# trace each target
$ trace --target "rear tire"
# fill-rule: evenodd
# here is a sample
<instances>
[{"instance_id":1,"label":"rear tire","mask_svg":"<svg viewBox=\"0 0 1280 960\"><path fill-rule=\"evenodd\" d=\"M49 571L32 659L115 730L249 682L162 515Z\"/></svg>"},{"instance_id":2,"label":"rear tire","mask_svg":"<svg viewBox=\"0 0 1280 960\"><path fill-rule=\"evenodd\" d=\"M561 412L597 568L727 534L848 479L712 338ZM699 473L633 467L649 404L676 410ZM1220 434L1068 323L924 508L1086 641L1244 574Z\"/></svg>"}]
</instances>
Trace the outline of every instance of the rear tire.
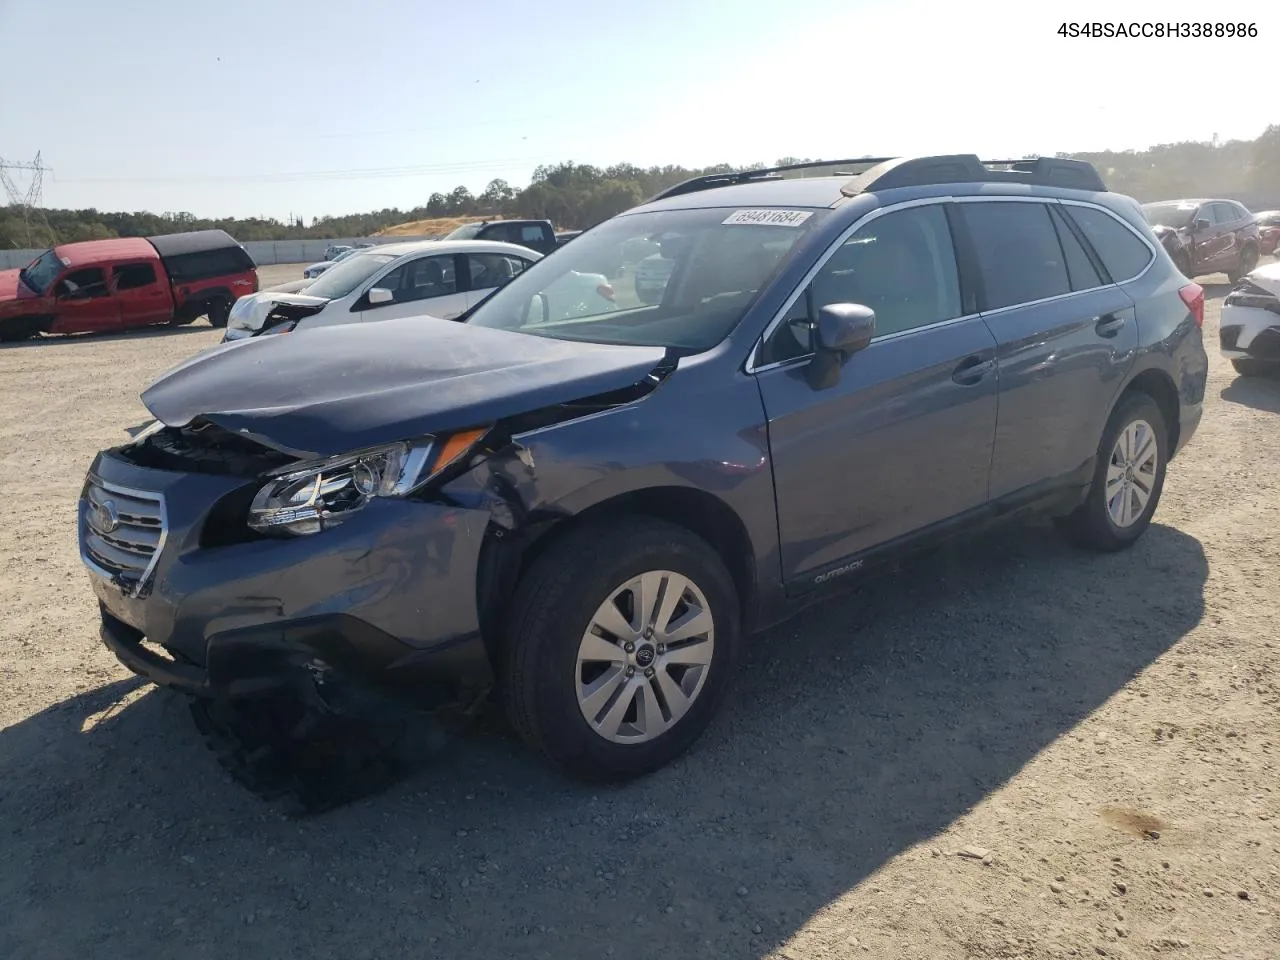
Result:
<instances>
[{"instance_id":1,"label":"rear tire","mask_svg":"<svg viewBox=\"0 0 1280 960\"><path fill-rule=\"evenodd\" d=\"M224 328L227 324L231 307L231 303L223 298L209 303L207 311L207 315L211 326L217 328Z\"/></svg>"},{"instance_id":2,"label":"rear tire","mask_svg":"<svg viewBox=\"0 0 1280 960\"><path fill-rule=\"evenodd\" d=\"M1239 375L1245 377L1266 377L1274 375L1280 368L1280 363L1249 358L1232 359L1232 366Z\"/></svg>"},{"instance_id":3,"label":"rear tire","mask_svg":"<svg viewBox=\"0 0 1280 960\"><path fill-rule=\"evenodd\" d=\"M1245 247L1242 251L1237 265L1234 271L1227 271L1229 281L1234 284L1256 268L1259 258L1258 248L1251 245Z\"/></svg>"},{"instance_id":4,"label":"rear tire","mask_svg":"<svg viewBox=\"0 0 1280 960\"><path fill-rule=\"evenodd\" d=\"M1168 428L1159 406L1146 393L1134 392L1122 396L1106 425L1098 449L1094 475L1087 497L1073 513L1055 521L1061 532L1077 546L1101 552L1114 552L1131 546L1148 527L1160 500L1168 457Z\"/></svg>"},{"instance_id":5,"label":"rear tire","mask_svg":"<svg viewBox=\"0 0 1280 960\"><path fill-rule=\"evenodd\" d=\"M501 673L503 697L509 719L523 739L571 777L595 781L625 780L652 772L678 757L701 735L724 698L740 647L738 598L729 572L709 544L682 527L656 519L628 517L572 530L537 559L518 585L507 623ZM695 632L683 636L674 628L683 624ZM652 612L646 629L644 611Z\"/></svg>"}]
</instances>

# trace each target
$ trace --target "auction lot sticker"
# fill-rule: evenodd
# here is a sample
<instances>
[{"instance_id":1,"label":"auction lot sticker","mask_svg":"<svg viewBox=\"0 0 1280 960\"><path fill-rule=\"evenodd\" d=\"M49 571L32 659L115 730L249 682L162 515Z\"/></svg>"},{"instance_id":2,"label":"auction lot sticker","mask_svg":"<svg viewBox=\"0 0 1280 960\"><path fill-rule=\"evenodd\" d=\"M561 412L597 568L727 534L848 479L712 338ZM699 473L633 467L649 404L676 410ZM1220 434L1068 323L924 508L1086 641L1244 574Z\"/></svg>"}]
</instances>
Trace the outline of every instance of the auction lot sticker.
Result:
<instances>
[{"instance_id":1,"label":"auction lot sticker","mask_svg":"<svg viewBox=\"0 0 1280 960\"><path fill-rule=\"evenodd\" d=\"M812 211L776 209L742 209L734 212L721 223L726 224L776 225L781 226L798 226L803 223L812 215Z\"/></svg>"}]
</instances>

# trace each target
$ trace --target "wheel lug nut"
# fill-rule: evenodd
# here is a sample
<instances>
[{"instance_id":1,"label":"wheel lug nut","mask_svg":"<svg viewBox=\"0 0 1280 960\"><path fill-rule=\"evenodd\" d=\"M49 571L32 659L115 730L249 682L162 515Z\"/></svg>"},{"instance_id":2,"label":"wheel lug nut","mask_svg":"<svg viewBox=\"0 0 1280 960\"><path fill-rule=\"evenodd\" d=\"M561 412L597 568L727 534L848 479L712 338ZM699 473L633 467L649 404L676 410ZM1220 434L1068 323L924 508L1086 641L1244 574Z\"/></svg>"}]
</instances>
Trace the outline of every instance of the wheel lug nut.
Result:
<instances>
[{"instance_id":1,"label":"wheel lug nut","mask_svg":"<svg viewBox=\"0 0 1280 960\"><path fill-rule=\"evenodd\" d=\"M666 651L666 645L661 643L657 645L657 650L658 654L664 654Z\"/></svg>"},{"instance_id":2,"label":"wheel lug nut","mask_svg":"<svg viewBox=\"0 0 1280 960\"><path fill-rule=\"evenodd\" d=\"M624 646L625 652L629 653L633 653L635 649L635 643L627 642Z\"/></svg>"},{"instance_id":3,"label":"wheel lug nut","mask_svg":"<svg viewBox=\"0 0 1280 960\"><path fill-rule=\"evenodd\" d=\"M633 677L635 672L635 668L628 666L625 672L625 677L629 678Z\"/></svg>"},{"instance_id":4,"label":"wheel lug nut","mask_svg":"<svg viewBox=\"0 0 1280 960\"><path fill-rule=\"evenodd\" d=\"M650 667L645 669L645 674L646 678L652 678L655 674L654 668Z\"/></svg>"}]
</instances>

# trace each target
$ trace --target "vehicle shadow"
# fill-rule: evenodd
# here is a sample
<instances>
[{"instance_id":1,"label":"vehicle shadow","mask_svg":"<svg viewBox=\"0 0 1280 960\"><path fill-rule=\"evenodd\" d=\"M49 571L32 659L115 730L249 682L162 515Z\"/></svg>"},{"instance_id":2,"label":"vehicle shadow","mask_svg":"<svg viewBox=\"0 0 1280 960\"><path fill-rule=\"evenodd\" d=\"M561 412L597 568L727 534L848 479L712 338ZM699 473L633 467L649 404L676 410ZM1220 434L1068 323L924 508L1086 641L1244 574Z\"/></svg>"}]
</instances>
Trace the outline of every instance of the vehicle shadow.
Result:
<instances>
[{"instance_id":1,"label":"vehicle shadow","mask_svg":"<svg viewBox=\"0 0 1280 960\"><path fill-rule=\"evenodd\" d=\"M1280 371L1266 376L1237 376L1232 382L1222 389L1219 396L1225 401L1239 404L1272 413L1280 413Z\"/></svg>"},{"instance_id":2,"label":"vehicle shadow","mask_svg":"<svg viewBox=\"0 0 1280 960\"><path fill-rule=\"evenodd\" d=\"M43 334L27 340L0 344L0 349L34 349L90 342L96 343L147 339L212 332L213 328L204 320L198 319L192 324L174 327L163 325L140 327L127 330L65 334Z\"/></svg>"},{"instance_id":3,"label":"vehicle shadow","mask_svg":"<svg viewBox=\"0 0 1280 960\"><path fill-rule=\"evenodd\" d=\"M935 836L1088 716L1176 643L1201 620L1208 561L1199 541L1158 524L1128 553L1096 557L1066 548L1043 523L942 550L869 589L812 609L753 643L731 704L690 754L655 775L622 787L592 788L564 782L506 735L472 733L454 744L433 767L379 795L306 821L287 820L228 780L198 740L180 698L123 681L71 698L0 732L0 859L0 956L163 957L181 950L184 957L548 957L763 957L892 857Z\"/></svg>"}]
</instances>

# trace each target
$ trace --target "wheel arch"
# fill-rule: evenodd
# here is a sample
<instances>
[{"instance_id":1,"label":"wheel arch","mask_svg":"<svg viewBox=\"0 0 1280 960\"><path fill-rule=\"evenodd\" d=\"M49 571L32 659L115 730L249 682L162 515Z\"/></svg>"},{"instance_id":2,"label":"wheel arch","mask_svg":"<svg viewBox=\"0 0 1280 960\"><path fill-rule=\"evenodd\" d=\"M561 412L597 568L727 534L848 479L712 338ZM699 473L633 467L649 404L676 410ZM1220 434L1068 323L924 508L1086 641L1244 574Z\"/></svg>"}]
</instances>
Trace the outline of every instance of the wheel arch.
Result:
<instances>
[{"instance_id":1,"label":"wheel arch","mask_svg":"<svg viewBox=\"0 0 1280 960\"><path fill-rule=\"evenodd\" d=\"M747 528L734 509L713 494L695 487L672 485L642 488L615 494L572 514L536 522L519 534L492 528L482 544L477 583L477 594L482 630L491 656L495 656L507 605L515 587L534 562L565 535L586 525L624 516L646 516L676 524L705 540L725 564L735 586L744 630L748 633L755 618L757 593L755 552Z\"/></svg>"},{"instance_id":2,"label":"wheel arch","mask_svg":"<svg viewBox=\"0 0 1280 960\"><path fill-rule=\"evenodd\" d=\"M1177 449L1180 435L1180 411L1181 407L1178 390L1172 378L1166 371L1156 368L1147 368L1134 376L1117 398L1112 410L1128 395L1139 393L1149 396L1156 403L1165 419L1168 447L1170 458Z\"/></svg>"}]
</instances>

